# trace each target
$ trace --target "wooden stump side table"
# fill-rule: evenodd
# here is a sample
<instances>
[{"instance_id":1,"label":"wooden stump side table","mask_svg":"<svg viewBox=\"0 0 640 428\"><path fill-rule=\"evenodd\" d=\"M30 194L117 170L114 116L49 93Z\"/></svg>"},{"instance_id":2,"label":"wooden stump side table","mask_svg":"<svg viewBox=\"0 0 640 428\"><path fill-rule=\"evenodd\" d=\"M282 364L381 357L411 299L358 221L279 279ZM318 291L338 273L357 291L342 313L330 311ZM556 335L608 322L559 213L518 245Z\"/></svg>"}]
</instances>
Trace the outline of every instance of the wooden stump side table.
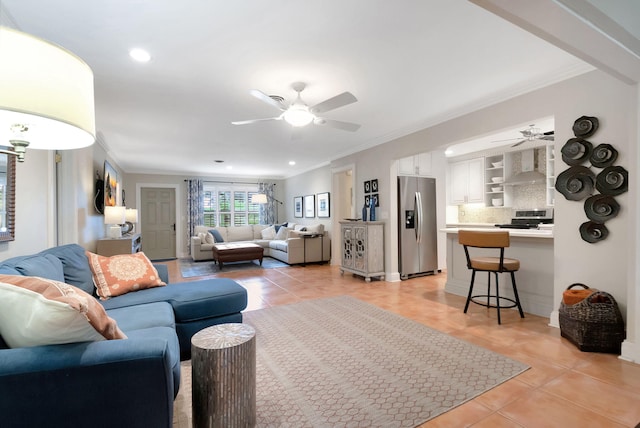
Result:
<instances>
[{"instance_id":1,"label":"wooden stump side table","mask_svg":"<svg viewBox=\"0 0 640 428\"><path fill-rule=\"evenodd\" d=\"M254 427L256 423L256 349L255 330L249 325L237 323L215 325L204 329L192 336L192 411L194 428L211 428Z\"/></svg>"}]
</instances>

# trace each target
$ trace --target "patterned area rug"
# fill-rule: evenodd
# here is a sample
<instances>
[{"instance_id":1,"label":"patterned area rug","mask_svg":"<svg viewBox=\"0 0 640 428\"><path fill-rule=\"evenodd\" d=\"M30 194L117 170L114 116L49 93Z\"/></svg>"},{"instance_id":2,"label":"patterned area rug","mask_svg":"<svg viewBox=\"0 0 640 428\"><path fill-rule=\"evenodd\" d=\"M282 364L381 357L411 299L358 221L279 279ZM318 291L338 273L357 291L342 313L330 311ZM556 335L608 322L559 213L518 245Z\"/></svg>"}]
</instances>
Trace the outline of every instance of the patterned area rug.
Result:
<instances>
[{"instance_id":1,"label":"patterned area rug","mask_svg":"<svg viewBox=\"0 0 640 428\"><path fill-rule=\"evenodd\" d=\"M256 329L257 351L257 427L414 427L471 399L528 369L528 366L488 350L460 340L354 298L341 296L246 312L243 321ZM190 361L183 363L182 389L191 385ZM184 399L191 401L190 391L185 391Z\"/></svg>"},{"instance_id":2,"label":"patterned area rug","mask_svg":"<svg viewBox=\"0 0 640 428\"><path fill-rule=\"evenodd\" d=\"M216 274L221 272L218 265L211 261L199 261L197 262L190 258L183 258L179 259L181 274L183 278L212 275ZM288 264L269 257L265 257L261 267L258 260L224 263L222 272L230 272L243 270L258 269L262 268L267 269L285 267L289 266Z\"/></svg>"}]
</instances>

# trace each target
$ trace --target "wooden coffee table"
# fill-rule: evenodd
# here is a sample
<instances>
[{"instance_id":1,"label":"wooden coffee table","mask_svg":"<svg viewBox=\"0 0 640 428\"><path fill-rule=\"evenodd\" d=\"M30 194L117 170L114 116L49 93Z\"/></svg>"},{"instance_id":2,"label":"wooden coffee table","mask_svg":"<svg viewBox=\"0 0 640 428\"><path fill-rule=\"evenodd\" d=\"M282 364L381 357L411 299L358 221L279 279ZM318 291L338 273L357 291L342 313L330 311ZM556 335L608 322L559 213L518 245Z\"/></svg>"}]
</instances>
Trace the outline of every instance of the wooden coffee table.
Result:
<instances>
[{"instance_id":1,"label":"wooden coffee table","mask_svg":"<svg viewBox=\"0 0 640 428\"><path fill-rule=\"evenodd\" d=\"M220 270L223 268L223 263L227 262L244 261L259 260L260 266L262 265L264 249L259 245L251 243L226 243L214 244L212 248L214 262L218 263Z\"/></svg>"}]
</instances>

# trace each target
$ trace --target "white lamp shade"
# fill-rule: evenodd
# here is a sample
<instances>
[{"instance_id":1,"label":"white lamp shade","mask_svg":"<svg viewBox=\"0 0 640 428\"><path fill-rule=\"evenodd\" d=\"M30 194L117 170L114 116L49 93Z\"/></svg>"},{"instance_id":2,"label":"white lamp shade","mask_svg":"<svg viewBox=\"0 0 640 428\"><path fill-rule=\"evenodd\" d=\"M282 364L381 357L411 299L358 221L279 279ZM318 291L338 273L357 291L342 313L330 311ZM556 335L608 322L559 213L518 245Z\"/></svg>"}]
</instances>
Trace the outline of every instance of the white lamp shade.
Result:
<instances>
[{"instance_id":1,"label":"white lamp shade","mask_svg":"<svg viewBox=\"0 0 640 428\"><path fill-rule=\"evenodd\" d=\"M104 210L104 224L110 224L114 225L119 224L125 224L125 206L106 206Z\"/></svg>"},{"instance_id":2,"label":"white lamp shade","mask_svg":"<svg viewBox=\"0 0 640 428\"><path fill-rule=\"evenodd\" d=\"M93 73L87 64L70 52L58 46L28 34L6 27L0 26L0 125L0 144L5 144L10 140L16 139L10 127L15 124L27 125L29 130L20 137L29 142L29 148L56 150L80 148L93 144L95 140L95 123Z\"/></svg>"},{"instance_id":3,"label":"white lamp shade","mask_svg":"<svg viewBox=\"0 0 640 428\"><path fill-rule=\"evenodd\" d=\"M266 204L267 202L267 198L266 194L260 193L252 195L251 199L251 203L254 204Z\"/></svg>"},{"instance_id":4,"label":"white lamp shade","mask_svg":"<svg viewBox=\"0 0 640 428\"><path fill-rule=\"evenodd\" d=\"M137 223L138 221L138 213L137 209L126 209L125 214L125 220L128 222L133 223Z\"/></svg>"}]
</instances>

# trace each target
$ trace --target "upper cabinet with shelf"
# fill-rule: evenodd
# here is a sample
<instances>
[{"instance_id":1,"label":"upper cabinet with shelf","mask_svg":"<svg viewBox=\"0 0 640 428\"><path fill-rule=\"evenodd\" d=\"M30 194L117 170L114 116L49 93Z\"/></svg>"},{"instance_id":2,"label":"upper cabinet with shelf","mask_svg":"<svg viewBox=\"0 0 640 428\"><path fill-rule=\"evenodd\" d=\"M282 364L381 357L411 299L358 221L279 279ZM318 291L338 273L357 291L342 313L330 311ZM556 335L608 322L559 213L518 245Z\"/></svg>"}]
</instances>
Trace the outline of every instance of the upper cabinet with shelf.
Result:
<instances>
[{"instance_id":1,"label":"upper cabinet with shelf","mask_svg":"<svg viewBox=\"0 0 640 428\"><path fill-rule=\"evenodd\" d=\"M498 155L486 156L485 159L485 179L484 183L485 189L485 202L486 206L508 206L510 205L508 192L505 192L505 187L504 183L506 176L505 172L508 168L509 159L503 154L496 154Z\"/></svg>"},{"instance_id":2,"label":"upper cabinet with shelf","mask_svg":"<svg viewBox=\"0 0 640 428\"><path fill-rule=\"evenodd\" d=\"M554 145L547 145L545 149L546 151L546 203L549 207L554 205L555 191L555 150Z\"/></svg>"},{"instance_id":3,"label":"upper cabinet with shelf","mask_svg":"<svg viewBox=\"0 0 640 428\"><path fill-rule=\"evenodd\" d=\"M481 157L452 163L449 165L450 169L449 179L450 185L450 203L456 205L468 203L481 203L485 202L485 187L484 183L485 169L484 158Z\"/></svg>"}]
</instances>

